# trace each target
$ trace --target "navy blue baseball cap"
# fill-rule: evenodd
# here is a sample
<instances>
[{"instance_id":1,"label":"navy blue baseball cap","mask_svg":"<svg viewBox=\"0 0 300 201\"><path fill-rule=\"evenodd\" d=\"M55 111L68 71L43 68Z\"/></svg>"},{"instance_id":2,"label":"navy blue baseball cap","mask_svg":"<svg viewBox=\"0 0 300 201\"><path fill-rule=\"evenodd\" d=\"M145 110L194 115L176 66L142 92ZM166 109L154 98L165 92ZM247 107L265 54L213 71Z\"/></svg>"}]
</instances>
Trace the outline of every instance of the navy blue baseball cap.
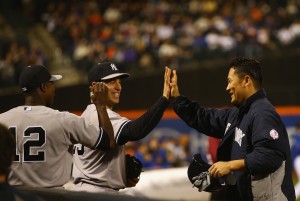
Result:
<instances>
[{"instance_id":1,"label":"navy blue baseball cap","mask_svg":"<svg viewBox=\"0 0 300 201\"><path fill-rule=\"evenodd\" d=\"M62 75L51 75L46 67L42 65L30 65L32 66L27 66L21 73L20 77L19 78L19 84L23 92L27 92L32 90L40 86L43 82L52 81L56 81L61 79L62 77Z\"/></svg>"},{"instance_id":2,"label":"navy blue baseball cap","mask_svg":"<svg viewBox=\"0 0 300 201\"><path fill-rule=\"evenodd\" d=\"M99 63L92 68L90 70L88 74L88 81L90 85L92 82L96 82L108 80L114 78L118 78L123 79L129 77L129 74L120 72L116 66L116 65L110 62L102 62L104 63Z\"/></svg>"}]
</instances>

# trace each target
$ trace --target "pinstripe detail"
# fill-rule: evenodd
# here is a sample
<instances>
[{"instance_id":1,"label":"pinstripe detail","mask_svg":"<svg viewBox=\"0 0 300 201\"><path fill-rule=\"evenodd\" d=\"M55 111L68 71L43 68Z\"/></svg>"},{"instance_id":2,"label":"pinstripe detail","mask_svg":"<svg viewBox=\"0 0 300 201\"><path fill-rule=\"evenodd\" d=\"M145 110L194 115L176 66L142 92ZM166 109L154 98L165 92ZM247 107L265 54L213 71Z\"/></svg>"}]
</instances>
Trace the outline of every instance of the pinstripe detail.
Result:
<instances>
[{"instance_id":1,"label":"pinstripe detail","mask_svg":"<svg viewBox=\"0 0 300 201\"><path fill-rule=\"evenodd\" d=\"M97 149L99 145L101 142L103 135L103 130L100 126L100 133L95 145L93 148L93 149Z\"/></svg>"},{"instance_id":2,"label":"pinstripe detail","mask_svg":"<svg viewBox=\"0 0 300 201\"><path fill-rule=\"evenodd\" d=\"M124 123L120 126L118 131L116 135L116 142L118 142L119 137L122 130L125 125L129 122L130 122L130 120L126 120L128 121L122 122Z\"/></svg>"}]
</instances>

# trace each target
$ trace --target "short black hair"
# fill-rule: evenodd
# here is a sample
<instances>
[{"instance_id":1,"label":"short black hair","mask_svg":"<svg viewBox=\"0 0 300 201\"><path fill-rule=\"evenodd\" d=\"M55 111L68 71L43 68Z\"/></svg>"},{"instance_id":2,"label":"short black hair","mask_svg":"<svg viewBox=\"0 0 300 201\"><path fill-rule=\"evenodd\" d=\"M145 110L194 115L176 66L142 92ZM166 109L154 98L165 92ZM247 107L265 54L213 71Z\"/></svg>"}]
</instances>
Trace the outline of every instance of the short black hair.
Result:
<instances>
[{"instance_id":1,"label":"short black hair","mask_svg":"<svg viewBox=\"0 0 300 201\"><path fill-rule=\"evenodd\" d=\"M8 175L9 171L15 152L16 143L14 138L12 134L8 129L7 127L2 124L0 124L0 174L4 175Z\"/></svg>"},{"instance_id":2,"label":"short black hair","mask_svg":"<svg viewBox=\"0 0 300 201\"><path fill-rule=\"evenodd\" d=\"M254 82L254 86L256 89L260 89L262 86L263 79L262 72L262 68L259 61L256 60L251 58L242 57L238 57L234 59L231 61L229 68L233 68L238 76L241 77L248 75L251 77Z\"/></svg>"}]
</instances>

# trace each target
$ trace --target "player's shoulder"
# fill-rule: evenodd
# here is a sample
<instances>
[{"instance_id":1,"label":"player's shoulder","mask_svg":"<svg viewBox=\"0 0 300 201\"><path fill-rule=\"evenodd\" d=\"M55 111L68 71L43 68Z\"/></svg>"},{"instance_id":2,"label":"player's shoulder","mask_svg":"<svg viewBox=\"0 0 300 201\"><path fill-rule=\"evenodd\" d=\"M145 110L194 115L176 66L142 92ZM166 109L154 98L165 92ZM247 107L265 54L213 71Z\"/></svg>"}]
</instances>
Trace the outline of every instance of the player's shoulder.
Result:
<instances>
[{"instance_id":1,"label":"player's shoulder","mask_svg":"<svg viewBox=\"0 0 300 201\"><path fill-rule=\"evenodd\" d=\"M107 109L107 111L109 118L117 118L121 117L120 114L110 109Z\"/></svg>"},{"instance_id":2,"label":"player's shoulder","mask_svg":"<svg viewBox=\"0 0 300 201\"><path fill-rule=\"evenodd\" d=\"M63 121L64 119L69 121L71 119L75 118L79 118L79 116L75 114L68 111L62 111L55 109L47 107L43 107L45 108L39 108L44 111L41 111L46 113L48 113L46 114L53 116L51 117L55 118L60 121Z\"/></svg>"},{"instance_id":3,"label":"player's shoulder","mask_svg":"<svg viewBox=\"0 0 300 201\"><path fill-rule=\"evenodd\" d=\"M87 106L85 110L84 110L81 116L86 117L86 116L90 116L93 112L96 112L96 108L94 104L91 104L87 105Z\"/></svg>"},{"instance_id":4,"label":"player's shoulder","mask_svg":"<svg viewBox=\"0 0 300 201\"><path fill-rule=\"evenodd\" d=\"M274 106L266 99L259 99L251 105L250 112L251 113L255 116L278 116L278 114Z\"/></svg>"},{"instance_id":5,"label":"player's shoulder","mask_svg":"<svg viewBox=\"0 0 300 201\"><path fill-rule=\"evenodd\" d=\"M107 112L109 117L111 121L118 120L128 121L128 119L127 118L122 116L118 113L110 109L107 109Z\"/></svg>"},{"instance_id":6,"label":"player's shoulder","mask_svg":"<svg viewBox=\"0 0 300 201\"><path fill-rule=\"evenodd\" d=\"M84 112L91 112L96 111L96 106L94 104L90 104L88 106L87 104L86 110L85 108Z\"/></svg>"},{"instance_id":7,"label":"player's shoulder","mask_svg":"<svg viewBox=\"0 0 300 201\"><path fill-rule=\"evenodd\" d=\"M21 112L21 110L22 112L24 107L23 106L19 106L17 107L16 107L2 113L0 113L0 117L8 117L13 115L17 115L16 114Z\"/></svg>"}]
</instances>

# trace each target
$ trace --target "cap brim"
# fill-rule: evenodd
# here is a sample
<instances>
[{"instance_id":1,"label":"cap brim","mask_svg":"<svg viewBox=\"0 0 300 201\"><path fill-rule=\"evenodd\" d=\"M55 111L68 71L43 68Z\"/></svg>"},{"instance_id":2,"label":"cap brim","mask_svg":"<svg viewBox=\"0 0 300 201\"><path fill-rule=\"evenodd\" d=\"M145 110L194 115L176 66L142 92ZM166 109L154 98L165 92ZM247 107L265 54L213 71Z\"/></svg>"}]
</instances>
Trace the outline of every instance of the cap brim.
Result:
<instances>
[{"instance_id":1,"label":"cap brim","mask_svg":"<svg viewBox=\"0 0 300 201\"><path fill-rule=\"evenodd\" d=\"M62 75L51 75L51 77L49 81L56 81L61 79L62 77Z\"/></svg>"},{"instance_id":2,"label":"cap brim","mask_svg":"<svg viewBox=\"0 0 300 201\"><path fill-rule=\"evenodd\" d=\"M115 74L111 74L107 76L102 78L101 80L109 80L110 79L119 77L123 79L124 78L130 77L129 76L129 74L127 73L113 73Z\"/></svg>"}]
</instances>

